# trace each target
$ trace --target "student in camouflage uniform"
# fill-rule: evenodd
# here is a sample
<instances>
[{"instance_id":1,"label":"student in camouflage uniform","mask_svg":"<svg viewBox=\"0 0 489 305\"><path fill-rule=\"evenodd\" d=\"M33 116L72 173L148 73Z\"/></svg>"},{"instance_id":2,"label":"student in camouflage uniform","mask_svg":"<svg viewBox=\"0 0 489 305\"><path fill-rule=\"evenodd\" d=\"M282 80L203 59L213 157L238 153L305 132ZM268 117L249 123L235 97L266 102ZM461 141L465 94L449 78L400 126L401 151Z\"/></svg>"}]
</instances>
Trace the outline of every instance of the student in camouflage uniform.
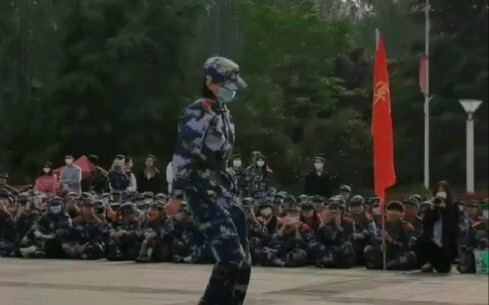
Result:
<instances>
[{"instance_id":1,"label":"student in camouflage uniform","mask_svg":"<svg viewBox=\"0 0 489 305\"><path fill-rule=\"evenodd\" d=\"M303 204L302 205L302 209L300 219L300 221L307 225L311 231L317 231L321 223L321 221L320 217L316 212L314 208L313 199L313 197L309 197L307 201Z\"/></svg>"},{"instance_id":2,"label":"student in camouflage uniform","mask_svg":"<svg viewBox=\"0 0 489 305\"><path fill-rule=\"evenodd\" d=\"M267 229L265 225L257 219L256 214L255 216L254 202L253 198L249 197L245 197L242 202L248 229L248 233L250 252L253 265L258 263L258 254L261 250L264 245L270 240L270 235L268 235Z\"/></svg>"},{"instance_id":3,"label":"student in camouflage uniform","mask_svg":"<svg viewBox=\"0 0 489 305\"><path fill-rule=\"evenodd\" d=\"M346 202L350 199L352 192L351 187L347 185L341 185L339 188L339 196L341 196L345 201Z\"/></svg>"},{"instance_id":4,"label":"student in camouflage uniform","mask_svg":"<svg viewBox=\"0 0 489 305\"><path fill-rule=\"evenodd\" d=\"M81 199L84 198L90 197L92 196L88 193L83 193L79 196L77 193L73 192L69 192L65 197L65 203L64 201L65 210L69 216L73 219L79 216L81 212L80 211L79 204Z\"/></svg>"},{"instance_id":5,"label":"student in camouflage uniform","mask_svg":"<svg viewBox=\"0 0 489 305\"><path fill-rule=\"evenodd\" d=\"M267 164L267 160L263 154L258 152L252 159L250 166L245 170L244 189L244 196L255 196L256 193L261 192L268 195L269 190L273 184L273 172L269 168Z\"/></svg>"},{"instance_id":6,"label":"student in camouflage uniform","mask_svg":"<svg viewBox=\"0 0 489 305\"><path fill-rule=\"evenodd\" d=\"M170 261L172 254L171 247L174 236L173 223L171 219L167 217L161 205L152 205L149 209L146 215L146 221L143 234L144 238L139 255L136 259L137 262L157 262Z\"/></svg>"},{"instance_id":7,"label":"student in camouflage uniform","mask_svg":"<svg viewBox=\"0 0 489 305\"><path fill-rule=\"evenodd\" d=\"M353 224L350 219L344 218L341 203L338 199L333 197L328 202L322 213L322 221L321 226L316 233L313 238L309 243L309 247L314 260L315 265L320 268L349 268L355 264L356 256L352 242L353 236Z\"/></svg>"},{"instance_id":8,"label":"student in camouflage uniform","mask_svg":"<svg viewBox=\"0 0 489 305\"><path fill-rule=\"evenodd\" d=\"M28 202L25 206L19 208L19 211L15 220L15 235L16 233L15 244L20 247L25 236L30 230L35 222L39 219L41 212L40 207L32 202ZM25 243L28 239L26 238Z\"/></svg>"},{"instance_id":9,"label":"student in camouflage uniform","mask_svg":"<svg viewBox=\"0 0 489 305\"><path fill-rule=\"evenodd\" d=\"M43 214L33 226L27 236L27 241L23 244L28 244L30 246L21 248L20 251L23 257L50 258L64 258L65 255L61 245L68 237L72 227L72 223L70 217L64 211L61 198L57 197L54 197L49 200L47 212Z\"/></svg>"},{"instance_id":10,"label":"student in camouflage uniform","mask_svg":"<svg viewBox=\"0 0 489 305\"><path fill-rule=\"evenodd\" d=\"M488 245L487 221L485 218L480 215L477 202L473 201L470 201L462 205L465 211L464 216L460 218L459 231L460 229L459 246L459 264L456 269L461 273L475 273L476 270L474 254L474 250L479 249L486 249Z\"/></svg>"},{"instance_id":11,"label":"student in camouflage uniform","mask_svg":"<svg viewBox=\"0 0 489 305\"><path fill-rule=\"evenodd\" d=\"M191 216L190 212L186 204L182 204L179 212L175 215L174 222L173 247L172 245L173 256L172 258L174 263L186 263L203 264L214 263L215 261L212 256L212 253L209 241L206 238L202 231L199 230L197 225Z\"/></svg>"},{"instance_id":12,"label":"student in camouflage uniform","mask_svg":"<svg viewBox=\"0 0 489 305\"><path fill-rule=\"evenodd\" d=\"M417 240L421 237L423 228L422 218L418 216L419 212L419 206L420 204L417 198L413 196L408 196L403 202L404 213L403 214L403 219L413 227L413 231L410 242L410 245L412 249L416 246Z\"/></svg>"},{"instance_id":13,"label":"student in camouflage uniform","mask_svg":"<svg viewBox=\"0 0 489 305\"><path fill-rule=\"evenodd\" d=\"M409 243L414 229L409 223L403 221L402 218L403 207L401 202L393 201L387 205L386 210L385 231L381 232L378 237L378 241L376 245L370 245L365 248L365 259L367 269L382 269L383 265L383 254L382 235L385 236L386 244L386 269L391 270L408 270L414 268L417 262L414 252L410 251Z\"/></svg>"},{"instance_id":14,"label":"student in camouflage uniform","mask_svg":"<svg viewBox=\"0 0 489 305\"><path fill-rule=\"evenodd\" d=\"M239 76L239 66L231 60L221 57L208 58L204 65L204 76L202 98L187 107L179 122L179 135L173 160L174 174L172 198L167 205L167 211L170 216L178 211L184 195L194 218L210 243L217 262L214 268L206 290L199 304L216 305L243 305L250 279L251 267L247 238L247 230L239 224L245 223L243 210L236 206L235 196L237 191L227 169L226 162L231 155L235 140L234 124L226 104L233 100L237 91L246 87L245 83Z\"/></svg>"},{"instance_id":15,"label":"student in camouflage uniform","mask_svg":"<svg viewBox=\"0 0 489 305\"><path fill-rule=\"evenodd\" d=\"M94 202L92 198L87 198L82 200L81 205L81 215L74 219L73 220L73 227L67 240L63 242L62 247L66 254L70 258L96 260L105 256L104 231L103 222L95 215L94 206Z\"/></svg>"},{"instance_id":16,"label":"student in camouflage uniform","mask_svg":"<svg viewBox=\"0 0 489 305\"><path fill-rule=\"evenodd\" d=\"M362 196L358 195L354 195L350 200L348 204L348 209L349 215L348 217L351 221L353 226L352 239L356 255L357 262L360 266L364 264L364 257L363 253L366 246L374 243L377 235L377 228L372 216L366 211L365 200Z\"/></svg>"},{"instance_id":17,"label":"student in camouflage uniform","mask_svg":"<svg viewBox=\"0 0 489 305\"><path fill-rule=\"evenodd\" d=\"M7 209L9 198L4 195L0 195L0 257L5 256L9 256L13 253L14 249L15 241L15 224L14 219L10 213Z\"/></svg>"},{"instance_id":18,"label":"student in camouflage uniform","mask_svg":"<svg viewBox=\"0 0 489 305\"><path fill-rule=\"evenodd\" d=\"M301 206L297 203L289 205L286 215L279 223L280 229L272 238L268 245L262 248L258 256L258 261L260 265L265 266L288 267L299 267L306 266L308 262L307 255L307 241L309 230L307 226L300 221Z\"/></svg>"},{"instance_id":19,"label":"student in camouflage uniform","mask_svg":"<svg viewBox=\"0 0 489 305\"><path fill-rule=\"evenodd\" d=\"M122 219L122 223L111 230L107 247L107 259L113 261L133 260L138 256L143 238L143 233L137 209L134 203L124 203L120 208L119 212L121 213Z\"/></svg>"},{"instance_id":20,"label":"student in camouflage uniform","mask_svg":"<svg viewBox=\"0 0 489 305\"><path fill-rule=\"evenodd\" d=\"M484 238L487 239L488 237L488 219L482 216L477 202L471 201L465 204L465 209L471 228L473 228L475 234L478 241Z\"/></svg>"},{"instance_id":21,"label":"student in camouflage uniform","mask_svg":"<svg viewBox=\"0 0 489 305\"><path fill-rule=\"evenodd\" d=\"M276 233L278 228L279 218L273 214L273 205L271 199L264 199L258 202L258 215L257 220L262 226L266 228L267 234L272 235Z\"/></svg>"},{"instance_id":22,"label":"student in camouflage uniform","mask_svg":"<svg viewBox=\"0 0 489 305\"><path fill-rule=\"evenodd\" d=\"M230 159L230 169L232 172L233 177L236 188L236 195L238 198L242 198L244 189L245 173L245 169L242 162L242 157L238 154L234 154Z\"/></svg>"}]
</instances>

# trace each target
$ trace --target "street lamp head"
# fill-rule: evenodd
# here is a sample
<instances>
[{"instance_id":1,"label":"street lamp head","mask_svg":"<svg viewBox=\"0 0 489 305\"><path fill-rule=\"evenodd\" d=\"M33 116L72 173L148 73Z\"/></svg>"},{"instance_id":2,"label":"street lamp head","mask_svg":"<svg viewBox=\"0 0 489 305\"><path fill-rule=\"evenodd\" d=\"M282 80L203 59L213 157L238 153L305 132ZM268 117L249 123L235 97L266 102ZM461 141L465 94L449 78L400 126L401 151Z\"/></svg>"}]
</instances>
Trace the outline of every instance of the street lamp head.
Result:
<instances>
[{"instance_id":1,"label":"street lamp head","mask_svg":"<svg viewBox=\"0 0 489 305\"><path fill-rule=\"evenodd\" d=\"M468 114L473 114L478 108L482 103L482 101L481 100L467 99L462 99L458 101L460 102L460 103L464 109Z\"/></svg>"}]
</instances>

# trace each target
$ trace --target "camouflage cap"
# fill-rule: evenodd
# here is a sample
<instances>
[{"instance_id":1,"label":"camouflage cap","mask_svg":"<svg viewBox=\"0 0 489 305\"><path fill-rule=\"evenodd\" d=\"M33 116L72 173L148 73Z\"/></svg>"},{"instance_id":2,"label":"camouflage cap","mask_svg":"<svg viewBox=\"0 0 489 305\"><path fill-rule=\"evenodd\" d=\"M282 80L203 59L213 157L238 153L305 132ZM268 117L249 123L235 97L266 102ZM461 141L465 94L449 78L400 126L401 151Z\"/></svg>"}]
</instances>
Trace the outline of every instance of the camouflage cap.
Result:
<instances>
[{"instance_id":1,"label":"camouflage cap","mask_svg":"<svg viewBox=\"0 0 489 305\"><path fill-rule=\"evenodd\" d=\"M401 212L403 212L404 208L401 202L397 201L392 201L388 203L386 207L386 210L393 210Z\"/></svg>"},{"instance_id":2,"label":"camouflage cap","mask_svg":"<svg viewBox=\"0 0 489 305\"><path fill-rule=\"evenodd\" d=\"M404 205L408 205L415 206L419 208L420 203L416 197L412 196L408 196L402 203Z\"/></svg>"},{"instance_id":3,"label":"camouflage cap","mask_svg":"<svg viewBox=\"0 0 489 305\"><path fill-rule=\"evenodd\" d=\"M280 191L275 194L276 199L278 197L282 199L286 199L285 198L287 195L288 194L284 191Z\"/></svg>"},{"instance_id":4,"label":"camouflage cap","mask_svg":"<svg viewBox=\"0 0 489 305\"><path fill-rule=\"evenodd\" d=\"M245 207L249 207L253 206L254 202L254 199L250 197L244 197L242 201L242 205Z\"/></svg>"},{"instance_id":5,"label":"camouflage cap","mask_svg":"<svg viewBox=\"0 0 489 305\"><path fill-rule=\"evenodd\" d=\"M302 209L301 204L298 202L292 202L288 204L286 208L286 211L299 211L299 213Z\"/></svg>"},{"instance_id":6,"label":"camouflage cap","mask_svg":"<svg viewBox=\"0 0 489 305\"><path fill-rule=\"evenodd\" d=\"M154 193L149 191L148 191L146 192L145 192L141 194L142 198L147 199L153 199L154 197Z\"/></svg>"},{"instance_id":7,"label":"camouflage cap","mask_svg":"<svg viewBox=\"0 0 489 305\"><path fill-rule=\"evenodd\" d=\"M287 195L284 200L284 204L288 205L295 204L296 202L296 198L292 195Z\"/></svg>"},{"instance_id":8,"label":"camouflage cap","mask_svg":"<svg viewBox=\"0 0 489 305\"><path fill-rule=\"evenodd\" d=\"M123 204L122 204L120 208L121 213L126 214L135 213L137 212L137 208L135 204L131 202L127 202Z\"/></svg>"},{"instance_id":9,"label":"camouflage cap","mask_svg":"<svg viewBox=\"0 0 489 305\"><path fill-rule=\"evenodd\" d=\"M309 196L304 194L300 195L299 194L298 201L302 203L306 202L309 198Z\"/></svg>"},{"instance_id":10,"label":"camouflage cap","mask_svg":"<svg viewBox=\"0 0 489 305\"><path fill-rule=\"evenodd\" d=\"M247 87L246 83L239 75L239 67L236 63L229 59L222 57L212 57L207 59L203 66L204 73L207 79L229 90L238 91Z\"/></svg>"},{"instance_id":11,"label":"camouflage cap","mask_svg":"<svg viewBox=\"0 0 489 305\"><path fill-rule=\"evenodd\" d=\"M266 198L261 200L260 199L259 205L260 209L262 207L273 206L273 200L269 199L271 198Z\"/></svg>"},{"instance_id":12,"label":"camouflage cap","mask_svg":"<svg viewBox=\"0 0 489 305\"><path fill-rule=\"evenodd\" d=\"M365 202L365 198L364 200L363 196L359 195L356 195L352 197L349 202L349 205L353 205L364 204Z\"/></svg>"},{"instance_id":13,"label":"camouflage cap","mask_svg":"<svg viewBox=\"0 0 489 305\"><path fill-rule=\"evenodd\" d=\"M314 207L313 198L315 197L309 197L306 201L301 204L302 209L313 209Z\"/></svg>"},{"instance_id":14,"label":"camouflage cap","mask_svg":"<svg viewBox=\"0 0 489 305\"><path fill-rule=\"evenodd\" d=\"M48 205L62 205L63 201L62 198L55 196L56 197L51 197L48 202Z\"/></svg>"}]
</instances>

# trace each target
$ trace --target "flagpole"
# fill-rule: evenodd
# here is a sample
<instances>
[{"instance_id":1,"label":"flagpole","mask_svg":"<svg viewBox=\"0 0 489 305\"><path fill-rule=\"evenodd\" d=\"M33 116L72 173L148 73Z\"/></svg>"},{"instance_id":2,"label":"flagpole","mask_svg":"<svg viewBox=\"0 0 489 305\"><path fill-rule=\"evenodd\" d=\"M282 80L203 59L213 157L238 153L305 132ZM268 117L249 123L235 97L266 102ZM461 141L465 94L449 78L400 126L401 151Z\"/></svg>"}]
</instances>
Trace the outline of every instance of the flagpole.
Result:
<instances>
[{"instance_id":1,"label":"flagpole","mask_svg":"<svg viewBox=\"0 0 489 305\"><path fill-rule=\"evenodd\" d=\"M427 190L430 186L430 109L429 105L431 100L430 95L429 69L430 57L429 59L430 49L429 47L430 43L430 17L429 13L430 7L430 0L426 0L425 7L425 72L424 109L425 122L424 135L424 185Z\"/></svg>"},{"instance_id":2,"label":"flagpole","mask_svg":"<svg viewBox=\"0 0 489 305\"><path fill-rule=\"evenodd\" d=\"M386 270L386 242L384 234L385 230L385 217L384 213L385 207L385 202L382 204L378 203L380 207L383 207L383 211L382 209L381 213L382 241L383 264L383 270ZM378 48L379 40L380 36L380 32L377 28L375 31L376 45L376 51Z\"/></svg>"}]
</instances>

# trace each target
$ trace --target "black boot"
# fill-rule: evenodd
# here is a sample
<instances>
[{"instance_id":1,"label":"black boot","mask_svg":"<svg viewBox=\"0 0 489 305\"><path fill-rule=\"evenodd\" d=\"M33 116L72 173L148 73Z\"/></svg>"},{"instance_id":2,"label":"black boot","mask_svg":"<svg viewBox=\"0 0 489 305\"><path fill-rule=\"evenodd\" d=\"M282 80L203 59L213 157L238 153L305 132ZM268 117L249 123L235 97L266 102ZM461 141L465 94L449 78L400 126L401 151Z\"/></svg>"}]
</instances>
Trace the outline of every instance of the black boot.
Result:
<instances>
[{"instance_id":1,"label":"black boot","mask_svg":"<svg viewBox=\"0 0 489 305\"><path fill-rule=\"evenodd\" d=\"M237 280L237 270L231 270L221 267L215 266L213 270L203 297L199 304L220 305L240 305L235 303L234 296L234 291L236 286Z\"/></svg>"}]
</instances>

